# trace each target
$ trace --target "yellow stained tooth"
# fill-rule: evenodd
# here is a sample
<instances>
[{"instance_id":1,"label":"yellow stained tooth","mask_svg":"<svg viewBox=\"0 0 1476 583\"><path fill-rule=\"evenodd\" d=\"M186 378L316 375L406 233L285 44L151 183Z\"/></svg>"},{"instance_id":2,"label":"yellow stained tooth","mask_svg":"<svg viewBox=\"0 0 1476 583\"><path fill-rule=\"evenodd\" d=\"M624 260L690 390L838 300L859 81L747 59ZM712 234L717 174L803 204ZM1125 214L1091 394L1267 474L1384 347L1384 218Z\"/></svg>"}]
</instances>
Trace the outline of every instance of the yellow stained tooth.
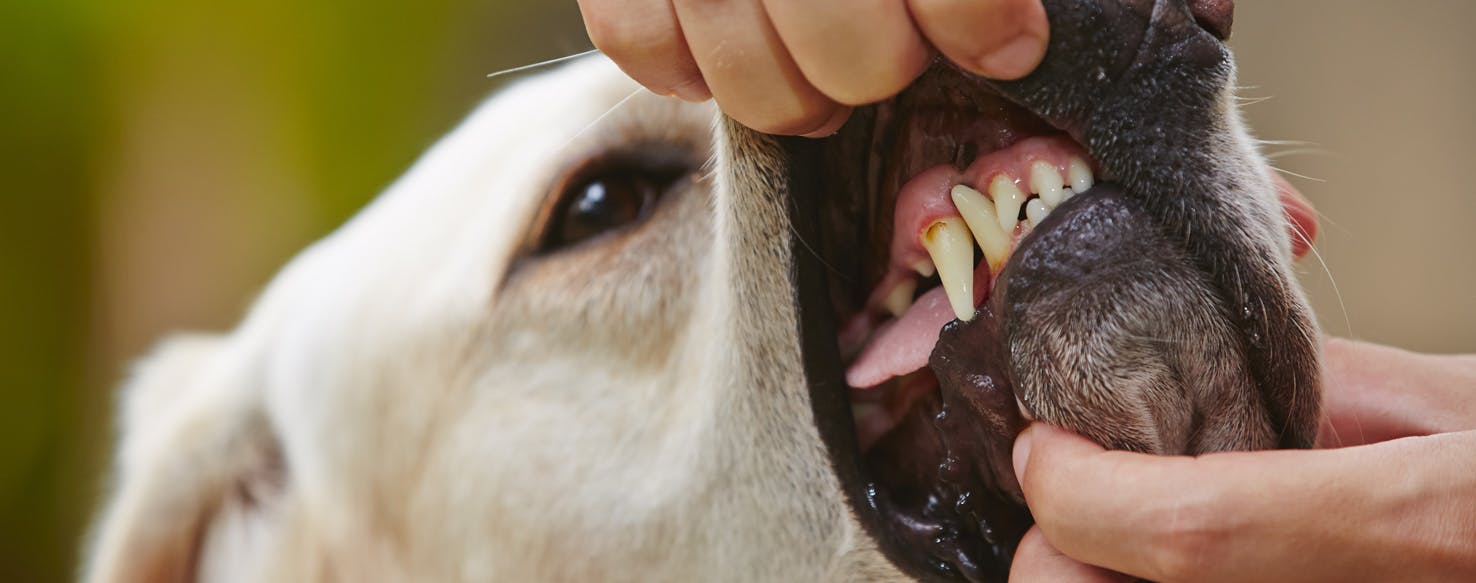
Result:
<instances>
[{"instance_id":1,"label":"yellow stained tooth","mask_svg":"<svg viewBox=\"0 0 1476 583\"><path fill-rule=\"evenodd\" d=\"M1013 233L1018 221L1019 212L1027 197L1015 184L1009 175L999 174L991 181L987 191L994 202L999 226L1007 235Z\"/></svg>"},{"instance_id":2,"label":"yellow stained tooth","mask_svg":"<svg viewBox=\"0 0 1476 583\"><path fill-rule=\"evenodd\" d=\"M1000 227L993 203L980 192L965 185L955 185L951 191L951 197L978 244L992 272L998 272L1007 256L1009 245L1009 237Z\"/></svg>"},{"instance_id":3,"label":"yellow stained tooth","mask_svg":"<svg viewBox=\"0 0 1476 583\"><path fill-rule=\"evenodd\" d=\"M1032 199L1027 203L1025 208L1028 222L1032 229L1045 219L1049 212L1047 205L1038 199Z\"/></svg>"},{"instance_id":4,"label":"yellow stained tooth","mask_svg":"<svg viewBox=\"0 0 1476 583\"><path fill-rule=\"evenodd\" d=\"M960 217L947 217L934 222L923 232L922 243L936 266L943 287L957 318L963 321L971 320L974 314L973 295L973 242L968 227Z\"/></svg>"},{"instance_id":5,"label":"yellow stained tooth","mask_svg":"<svg viewBox=\"0 0 1476 583\"><path fill-rule=\"evenodd\" d=\"M907 280L898 284L888 293L883 302L884 306L893 317L901 317L913 303L913 296L916 290L916 280Z\"/></svg>"},{"instance_id":6,"label":"yellow stained tooth","mask_svg":"<svg viewBox=\"0 0 1476 583\"><path fill-rule=\"evenodd\" d=\"M1082 193L1091 188L1094 184L1094 178L1089 166L1082 160L1078 158L1072 158L1068 165L1068 178L1072 190L1076 193Z\"/></svg>"},{"instance_id":7,"label":"yellow stained tooth","mask_svg":"<svg viewBox=\"0 0 1476 583\"><path fill-rule=\"evenodd\" d=\"M1032 164L1030 184L1032 192L1039 194L1039 199L1052 208L1062 201L1062 190L1064 183L1060 173L1053 164L1042 160Z\"/></svg>"}]
</instances>

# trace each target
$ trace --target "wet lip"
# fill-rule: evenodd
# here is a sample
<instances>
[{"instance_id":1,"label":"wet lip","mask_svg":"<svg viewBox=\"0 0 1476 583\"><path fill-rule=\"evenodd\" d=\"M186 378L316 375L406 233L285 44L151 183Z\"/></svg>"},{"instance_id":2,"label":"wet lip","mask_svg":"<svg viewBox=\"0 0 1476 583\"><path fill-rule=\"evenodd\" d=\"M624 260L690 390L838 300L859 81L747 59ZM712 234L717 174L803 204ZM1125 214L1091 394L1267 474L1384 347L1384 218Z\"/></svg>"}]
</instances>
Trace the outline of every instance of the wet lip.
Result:
<instances>
[{"instance_id":1,"label":"wet lip","mask_svg":"<svg viewBox=\"0 0 1476 583\"><path fill-rule=\"evenodd\" d=\"M798 237L815 252L796 252L803 349L817 426L831 453L835 468L857 514L891 560L913 576L927 580L1003 580L1014 545L1030 521L1022 503L998 487L997 456L980 453L1014 436L997 437L1018 416L1012 398L987 405L997 412L945 400L930 368L890 376L875 389L848 388L845 372L878 337L879 328L907 320L878 309L877 286L897 277L898 217L897 194L931 168L951 164L962 176L973 162L1042 136L1065 140L1064 133L994 93L983 82L941 65L928 72L913 87L889 102L861 110L839 134L824 141L787 140L795 191L793 219ZM917 322L926 340L908 339L914 366L930 353L946 315ZM913 309L946 295L936 278L917 277ZM991 280L989 266L975 249L975 274L982 274L975 306L983 301ZM962 180L985 192L984 176ZM1029 231L1010 233L1017 244ZM988 343L973 338L954 345L981 344Z\"/></svg>"}]
</instances>

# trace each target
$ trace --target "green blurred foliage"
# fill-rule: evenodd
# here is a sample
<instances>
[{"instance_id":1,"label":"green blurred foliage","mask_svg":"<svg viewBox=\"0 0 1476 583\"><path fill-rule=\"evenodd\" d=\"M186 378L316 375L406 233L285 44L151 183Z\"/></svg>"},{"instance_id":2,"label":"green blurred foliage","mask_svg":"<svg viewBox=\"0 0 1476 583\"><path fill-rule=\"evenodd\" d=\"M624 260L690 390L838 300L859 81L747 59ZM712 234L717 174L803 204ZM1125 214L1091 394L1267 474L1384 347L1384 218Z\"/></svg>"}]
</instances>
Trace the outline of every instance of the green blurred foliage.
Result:
<instances>
[{"instance_id":1,"label":"green blurred foliage","mask_svg":"<svg viewBox=\"0 0 1476 583\"><path fill-rule=\"evenodd\" d=\"M0 4L0 288L0 507L0 581L51 581L73 579L85 529L104 488L114 390L128 364L165 331L181 328L226 329L239 315L253 293L292 252L332 229L396 176L495 85L486 73L587 49L574 2L512 2L500 0L266 0L208 3L179 0L14 0ZM139 219L183 208L170 224Z\"/></svg>"}]
</instances>

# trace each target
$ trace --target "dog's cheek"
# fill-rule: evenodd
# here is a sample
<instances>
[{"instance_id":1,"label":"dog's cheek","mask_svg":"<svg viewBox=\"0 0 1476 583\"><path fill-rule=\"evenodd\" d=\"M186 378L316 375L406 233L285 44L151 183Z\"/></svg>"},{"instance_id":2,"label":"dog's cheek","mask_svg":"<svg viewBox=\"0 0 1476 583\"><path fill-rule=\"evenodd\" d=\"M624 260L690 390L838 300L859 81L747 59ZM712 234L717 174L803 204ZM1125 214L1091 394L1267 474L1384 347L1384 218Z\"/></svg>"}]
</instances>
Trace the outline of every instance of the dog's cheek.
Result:
<instances>
[{"instance_id":1,"label":"dog's cheek","mask_svg":"<svg viewBox=\"0 0 1476 583\"><path fill-rule=\"evenodd\" d=\"M682 328L689 322L697 297L697 286L712 243L709 192L705 184L698 183L671 194L649 219L631 229L613 232L567 251L521 265L497 293L490 326L497 331L495 341L512 340L524 345L529 335L542 337L565 352L594 356L639 367L661 367L672 353Z\"/></svg>"}]
</instances>

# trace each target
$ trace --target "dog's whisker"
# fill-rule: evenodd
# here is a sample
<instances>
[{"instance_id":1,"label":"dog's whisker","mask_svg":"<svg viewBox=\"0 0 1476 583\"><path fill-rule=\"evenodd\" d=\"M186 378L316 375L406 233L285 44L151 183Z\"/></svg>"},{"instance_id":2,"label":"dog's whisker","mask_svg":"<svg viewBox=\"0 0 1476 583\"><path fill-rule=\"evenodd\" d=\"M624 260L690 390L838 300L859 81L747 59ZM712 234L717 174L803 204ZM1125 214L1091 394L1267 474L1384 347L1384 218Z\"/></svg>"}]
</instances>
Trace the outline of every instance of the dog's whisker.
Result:
<instances>
[{"instance_id":1,"label":"dog's whisker","mask_svg":"<svg viewBox=\"0 0 1476 583\"><path fill-rule=\"evenodd\" d=\"M1268 160L1275 161L1288 156L1309 155L1318 155L1323 156L1333 154L1330 151L1319 147L1306 147L1302 148L1291 148L1275 152L1265 153L1262 155Z\"/></svg>"},{"instance_id":2,"label":"dog's whisker","mask_svg":"<svg viewBox=\"0 0 1476 583\"><path fill-rule=\"evenodd\" d=\"M1274 170L1282 174L1320 183L1325 183L1326 179L1317 178L1295 172L1273 165L1269 166Z\"/></svg>"},{"instance_id":3,"label":"dog's whisker","mask_svg":"<svg viewBox=\"0 0 1476 583\"><path fill-rule=\"evenodd\" d=\"M597 126L606 118L639 94L646 90L643 88L638 88L614 104L608 109L566 140L558 149L562 151L591 129Z\"/></svg>"},{"instance_id":4,"label":"dog's whisker","mask_svg":"<svg viewBox=\"0 0 1476 583\"><path fill-rule=\"evenodd\" d=\"M547 66L564 62L593 54L600 53L599 49L590 49L585 51L534 63L514 67L490 73L485 77L489 79L540 68Z\"/></svg>"},{"instance_id":5,"label":"dog's whisker","mask_svg":"<svg viewBox=\"0 0 1476 583\"><path fill-rule=\"evenodd\" d=\"M1317 249L1301 230L1293 229L1294 234L1307 246L1309 251L1319 264L1332 289L1344 321L1343 334L1353 336L1350 316L1336 280L1331 270Z\"/></svg>"},{"instance_id":6,"label":"dog's whisker","mask_svg":"<svg viewBox=\"0 0 1476 583\"><path fill-rule=\"evenodd\" d=\"M812 255L829 271L833 274L849 282L853 282L854 280L826 261L824 257L795 229L791 222L787 228L803 246Z\"/></svg>"},{"instance_id":7,"label":"dog's whisker","mask_svg":"<svg viewBox=\"0 0 1476 583\"><path fill-rule=\"evenodd\" d=\"M1250 107L1272 100L1273 96L1253 97L1248 97L1236 96L1235 99L1238 104L1242 107Z\"/></svg>"},{"instance_id":8,"label":"dog's whisker","mask_svg":"<svg viewBox=\"0 0 1476 583\"><path fill-rule=\"evenodd\" d=\"M1300 140L1284 140L1262 139L1255 139L1256 143L1263 146L1268 145L1285 145L1308 146L1314 146L1319 145L1315 142Z\"/></svg>"}]
</instances>

